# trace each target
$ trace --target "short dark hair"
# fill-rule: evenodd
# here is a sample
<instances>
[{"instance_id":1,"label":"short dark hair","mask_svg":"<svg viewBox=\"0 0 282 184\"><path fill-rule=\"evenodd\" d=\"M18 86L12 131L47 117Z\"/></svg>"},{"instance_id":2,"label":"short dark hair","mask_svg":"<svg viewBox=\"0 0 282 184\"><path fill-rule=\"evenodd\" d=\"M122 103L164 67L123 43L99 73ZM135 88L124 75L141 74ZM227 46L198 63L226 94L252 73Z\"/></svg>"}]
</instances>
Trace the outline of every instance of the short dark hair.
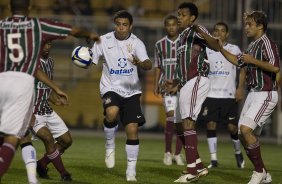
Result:
<instances>
[{"instance_id":1,"label":"short dark hair","mask_svg":"<svg viewBox=\"0 0 282 184\"><path fill-rule=\"evenodd\" d=\"M114 16L114 21L118 18L127 18L129 20L130 24L130 26L133 22L133 17L132 16L128 11L124 10L119 10L121 11L116 12Z\"/></svg>"},{"instance_id":2,"label":"short dark hair","mask_svg":"<svg viewBox=\"0 0 282 184\"><path fill-rule=\"evenodd\" d=\"M11 10L12 12L23 11L27 11L29 6L30 6L30 0L10 0L10 4Z\"/></svg>"},{"instance_id":3,"label":"short dark hair","mask_svg":"<svg viewBox=\"0 0 282 184\"><path fill-rule=\"evenodd\" d=\"M227 24L224 22L217 22L214 26L214 30L216 26L221 25L219 26L224 26L226 30L226 32L229 32L229 28Z\"/></svg>"},{"instance_id":4,"label":"short dark hair","mask_svg":"<svg viewBox=\"0 0 282 184\"><path fill-rule=\"evenodd\" d=\"M190 14L195 16L195 20L197 19L198 15L198 10L197 6L193 3L188 2L185 2L181 3L178 7L178 9L182 9L186 8L190 10Z\"/></svg>"},{"instance_id":5,"label":"short dark hair","mask_svg":"<svg viewBox=\"0 0 282 184\"><path fill-rule=\"evenodd\" d=\"M263 31L265 32L267 29L268 22L267 19L267 15L262 11L254 11L250 13L245 13L244 16L244 20L248 19L249 18L253 19L256 23L257 25L261 25L259 24L263 25Z\"/></svg>"},{"instance_id":6,"label":"short dark hair","mask_svg":"<svg viewBox=\"0 0 282 184\"><path fill-rule=\"evenodd\" d=\"M166 24L168 20L176 20L177 21L178 20L176 16L171 14L169 15L167 15L164 20L164 26Z\"/></svg>"}]
</instances>

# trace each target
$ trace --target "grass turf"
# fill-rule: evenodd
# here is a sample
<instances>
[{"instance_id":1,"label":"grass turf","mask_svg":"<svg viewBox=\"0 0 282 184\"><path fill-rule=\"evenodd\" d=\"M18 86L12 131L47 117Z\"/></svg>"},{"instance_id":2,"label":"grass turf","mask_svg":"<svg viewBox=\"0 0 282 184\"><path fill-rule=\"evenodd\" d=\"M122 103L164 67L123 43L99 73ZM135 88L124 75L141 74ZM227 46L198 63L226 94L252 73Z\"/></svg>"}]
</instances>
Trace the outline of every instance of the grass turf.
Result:
<instances>
[{"instance_id":1,"label":"grass turf","mask_svg":"<svg viewBox=\"0 0 282 184\"><path fill-rule=\"evenodd\" d=\"M107 169L104 162L104 140L102 134L94 132L91 134L82 132L78 134L76 132L73 136L74 142L62 157L67 170L72 173L73 184L120 184L127 183L125 180L126 161L125 146L125 138L123 132L119 132L116 141L116 164L114 169ZM162 136L149 136L142 134L140 136L140 149L137 166L137 179L139 184L169 184L179 177L181 171L186 168L183 166L176 166L175 164L171 166L166 166L162 163L164 148L164 144ZM252 173L252 166L244 153L246 164L246 169L237 169L232 146L230 141L219 141L218 146L218 154L219 168L214 168L209 170L209 175L201 178L197 183L200 184L234 184L247 183ZM282 151L282 147L277 145L264 143L262 145L262 153L265 163L271 174L273 179L273 184L277 184L282 183L282 160L281 155ZM2 179L2 184L18 184L27 183L26 173L23 162L21 158L21 152L19 148L17 153L8 171ZM49 164L49 174L52 179L40 179L41 184L60 183L60 177L53 166ZM208 147L206 141L199 141L199 151L203 162L207 166L209 162L209 156ZM44 152L43 144L39 141L35 141L34 144L37 150L37 158L41 157Z\"/></svg>"}]
</instances>

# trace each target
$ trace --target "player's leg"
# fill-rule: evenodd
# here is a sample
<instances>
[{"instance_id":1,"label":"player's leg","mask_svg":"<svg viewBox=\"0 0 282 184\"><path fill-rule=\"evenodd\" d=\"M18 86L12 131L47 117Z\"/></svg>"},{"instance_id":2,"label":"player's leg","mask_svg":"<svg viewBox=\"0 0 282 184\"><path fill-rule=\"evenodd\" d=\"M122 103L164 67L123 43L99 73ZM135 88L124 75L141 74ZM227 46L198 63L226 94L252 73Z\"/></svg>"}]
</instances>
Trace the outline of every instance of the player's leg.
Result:
<instances>
[{"instance_id":1,"label":"player's leg","mask_svg":"<svg viewBox=\"0 0 282 184\"><path fill-rule=\"evenodd\" d=\"M239 168L244 168L245 164L241 150L241 145L238 134L238 126L237 126L232 123L228 123L227 127L229 132L230 132L230 136L232 141L235 154L235 157L238 169Z\"/></svg>"},{"instance_id":2,"label":"player's leg","mask_svg":"<svg viewBox=\"0 0 282 184\"><path fill-rule=\"evenodd\" d=\"M134 95L134 96L124 99L122 103L123 108L120 111L120 119L123 124L125 127L125 129L127 137L125 149L126 150L127 158L126 180L129 181L136 181L136 167L139 150L139 142L138 131L138 127L143 125L145 123L145 119L141 109L140 99L140 95Z\"/></svg>"},{"instance_id":3,"label":"player's leg","mask_svg":"<svg viewBox=\"0 0 282 184\"><path fill-rule=\"evenodd\" d=\"M108 92L103 96L103 100L104 114L105 115L104 122L104 134L106 143L105 144L106 153L105 154L105 161L107 168L113 168L115 165L115 135L118 128L118 124L117 119L119 112L119 106L121 98L120 96L113 92Z\"/></svg>"},{"instance_id":4,"label":"player's leg","mask_svg":"<svg viewBox=\"0 0 282 184\"><path fill-rule=\"evenodd\" d=\"M26 169L29 183L34 184L38 183L38 180L36 176L36 169L37 165L36 160L36 151L32 144L30 136L28 130L28 132L25 137L23 137L20 141L20 145L22 152L22 157L25 164Z\"/></svg>"},{"instance_id":5,"label":"player's leg","mask_svg":"<svg viewBox=\"0 0 282 184\"><path fill-rule=\"evenodd\" d=\"M62 155L65 151L66 150L71 146L73 141L72 142L72 137L69 131L66 132L60 136L56 138L55 138L57 142L56 141L56 146L59 150Z\"/></svg>"},{"instance_id":6,"label":"player's leg","mask_svg":"<svg viewBox=\"0 0 282 184\"><path fill-rule=\"evenodd\" d=\"M226 123L228 131L230 134L231 139L233 144L237 166L239 168L244 168L245 163L241 150L241 144L238 135L238 105L235 99L224 99L225 103L221 105L223 106L221 114L222 114L224 118L224 122Z\"/></svg>"},{"instance_id":7,"label":"player's leg","mask_svg":"<svg viewBox=\"0 0 282 184\"><path fill-rule=\"evenodd\" d=\"M20 140L16 137L11 135L5 135L4 138L4 140L0 150L0 161L1 159L0 166L0 179L8 169L11 163L16 151L19 141Z\"/></svg>"},{"instance_id":8,"label":"player's leg","mask_svg":"<svg viewBox=\"0 0 282 184\"><path fill-rule=\"evenodd\" d=\"M217 153L217 143L216 126L216 122L212 121L211 121L207 123L207 140L210 153L211 162L208 168L216 167L218 166Z\"/></svg>"},{"instance_id":9,"label":"player's leg","mask_svg":"<svg viewBox=\"0 0 282 184\"><path fill-rule=\"evenodd\" d=\"M251 161L254 166L254 171L251 179L249 183L261 183L267 177L266 170L264 163L261 156L260 143L257 136L253 133L256 128L261 128L264 124L273 111L278 101L278 95L276 91L271 91L269 92L250 92L248 95L243 108L239 122L240 133L245 143L245 149L248 157Z\"/></svg>"},{"instance_id":10,"label":"player's leg","mask_svg":"<svg viewBox=\"0 0 282 184\"><path fill-rule=\"evenodd\" d=\"M166 123L164 132L165 138L165 151L164 155L163 162L165 165L171 165L172 163L172 143L174 128L174 112L173 110L166 112Z\"/></svg>"},{"instance_id":11,"label":"player's leg","mask_svg":"<svg viewBox=\"0 0 282 184\"><path fill-rule=\"evenodd\" d=\"M55 144L55 140L49 129L46 127L48 123L45 122L48 121L46 117L36 115L36 120L37 120L34 126L33 127L34 132L35 132L37 137L42 141L45 147L46 152L42 157L42 158L37 161L37 172L41 178L50 178L47 174L47 165L51 162L59 173L60 173L62 179L64 180L65 176L70 176L70 173L66 170L64 165L62 161L61 155L59 150L56 146ZM72 177L67 177L70 178Z\"/></svg>"},{"instance_id":12,"label":"player's leg","mask_svg":"<svg viewBox=\"0 0 282 184\"><path fill-rule=\"evenodd\" d=\"M184 149L185 147L185 152L187 164L187 174L183 175L178 179L174 182L192 182L198 180L199 176L197 170L204 169L204 167L199 156L197 148L197 134L195 128L196 120L201 109L203 103L206 98L209 88L209 82L208 78L204 77L195 77L189 81L181 88L180 92L179 103L181 116L183 120L184 140L185 144Z\"/></svg>"},{"instance_id":13,"label":"player's leg","mask_svg":"<svg viewBox=\"0 0 282 184\"><path fill-rule=\"evenodd\" d=\"M0 88L0 132L4 134L4 139L0 149L0 179L8 169L11 163L16 151L17 147L19 143L19 139L23 137L27 130L29 126L32 113L33 102L33 98L34 78L28 75L16 72L5 72L0 74L1 87Z\"/></svg>"},{"instance_id":14,"label":"player's leg","mask_svg":"<svg viewBox=\"0 0 282 184\"><path fill-rule=\"evenodd\" d=\"M136 123L130 123L125 126L126 135L127 137L126 144L125 148L127 156L127 160L126 179L128 181L136 181L136 167L139 150L138 128L138 124Z\"/></svg>"}]
</instances>

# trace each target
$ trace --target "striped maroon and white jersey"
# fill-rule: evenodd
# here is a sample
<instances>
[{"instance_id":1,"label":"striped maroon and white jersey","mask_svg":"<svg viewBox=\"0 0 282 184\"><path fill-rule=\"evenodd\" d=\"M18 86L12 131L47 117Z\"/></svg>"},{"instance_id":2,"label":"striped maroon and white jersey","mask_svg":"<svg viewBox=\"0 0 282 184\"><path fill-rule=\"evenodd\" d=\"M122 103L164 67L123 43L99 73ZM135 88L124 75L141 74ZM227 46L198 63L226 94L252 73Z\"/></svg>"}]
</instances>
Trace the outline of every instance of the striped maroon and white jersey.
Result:
<instances>
[{"instance_id":1,"label":"striped maroon and white jersey","mask_svg":"<svg viewBox=\"0 0 282 184\"><path fill-rule=\"evenodd\" d=\"M24 16L20 15L15 15L2 20L0 20L0 72L13 71L24 72L33 76L39 64L39 60L42 48L45 42L50 40L64 38L69 35L72 26L64 24L44 19L34 18Z\"/></svg>"},{"instance_id":2,"label":"striped maroon and white jersey","mask_svg":"<svg viewBox=\"0 0 282 184\"><path fill-rule=\"evenodd\" d=\"M279 52L277 46L269 37L264 34L264 35L259 38L250 44L246 52L246 53L251 55L256 59L261 61L262 62L267 62L271 64L276 67L280 67L280 61ZM251 64L247 64L247 84L249 89L255 89L261 91L277 91L276 74L274 73L265 71Z\"/></svg>"},{"instance_id":3,"label":"striped maroon and white jersey","mask_svg":"<svg viewBox=\"0 0 282 184\"><path fill-rule=\"evenodd\" d=\"M209 72L209 65L205 60L207 59L206 50L206 41L191 27L187 27L179 36L179 40L177 46L177 78L179 78L183 86L187 81L197 76L203 76L207 77ZM199 26L203 31L210 35L206 28L202 26Z\"/></svg>"},{"instance_id":4,"label":"striped maroon and white jersey","mask_svg":"<svg viewBox=\"0 0 282 184\"><path fill-rule=\"evenodd\" d=\"M49 104L48 101L48 99L52 90L51 88L44 83L40 81L37 79L35 79L35 96L34 111L33 109L34 114L43 115L47 114L51 114L53 111L53 110ZM50 57L49 57L46 59L40 58L40 66L39 66L47 75L52 81L53 78L53 74L54 62L52 58Z\"/></svg>"},{"instance_id":5,"label":"striped maroon and white jersey","mask_svg":"<svg viewBox=\"0 0 282 184\"><path fill-rule=\"evenodd\" d=\"M169 79L174 79L175 77L175 72L177 61L176 49L178 38L174 41L170 40L166 35L165 37L156 42L155 47L155 51L154 55L155 59L155 67L160 68L161 70L161 75L159 83L163 83L164 80Z\"/></svg>"}]
</instances>

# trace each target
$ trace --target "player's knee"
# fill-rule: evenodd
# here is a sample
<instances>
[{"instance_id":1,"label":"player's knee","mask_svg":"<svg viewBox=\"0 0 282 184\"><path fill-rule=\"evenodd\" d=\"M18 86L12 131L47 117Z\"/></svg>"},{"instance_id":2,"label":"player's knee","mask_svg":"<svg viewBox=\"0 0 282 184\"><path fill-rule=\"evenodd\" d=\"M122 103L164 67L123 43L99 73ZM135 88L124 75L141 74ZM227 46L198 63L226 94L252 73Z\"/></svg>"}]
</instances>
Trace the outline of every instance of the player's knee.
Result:
<instances>
[{"instance_id":1,"label":"player's knee","mask_svg":"<svg viewBox=\"0 0 282 184\"><path fill-rule=\"evenodd\" d=\"M244 125L240 125L240 134L245 138L251 135L253 130L251 128Z\"/></svg>"},{"instance_id":2,"label":"player's knee","mask_svg":"<svg viewBox=\"0 0 282 184\"><path fill-rule=\"evenodd\" d=\"M116 120L110 121L106 118L104 120L104 126L107 128L113 128L117 126L118 124Z\"/></svg>"},{"instance_id":3,"label":"player's knee","mask_svg":"<svg viewBox=\"0 0 282 184\"><path fill-rule=\"evenodd\" d=\"M174 117L174 111L172 110L173 111L168 111L166 114L167 117Z\"/></svg>"},{"instance_id":4,"label":"player's knee","mask_svg":"<svg viewBox=\"0 0 282 184\"><path fill-rule=\"evenodd\" d=\"M229 123L227 126L227 128L231 135L232 134L237 134L238 133L238 129L237 126L236 126L233 124Z\"/></svg>"}]
</instances>

